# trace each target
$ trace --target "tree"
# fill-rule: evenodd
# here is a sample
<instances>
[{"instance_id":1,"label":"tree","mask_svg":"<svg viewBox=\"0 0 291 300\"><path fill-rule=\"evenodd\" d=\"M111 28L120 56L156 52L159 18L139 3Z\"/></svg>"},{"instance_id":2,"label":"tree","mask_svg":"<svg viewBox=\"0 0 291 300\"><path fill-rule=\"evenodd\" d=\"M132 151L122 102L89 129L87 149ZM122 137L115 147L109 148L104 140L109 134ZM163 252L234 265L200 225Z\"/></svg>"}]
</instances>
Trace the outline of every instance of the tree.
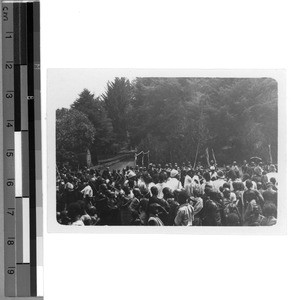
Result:
<instances>
[{"instance_id":1,"label":"tree","mask_svg":"<svg viewBox=\"0 0 291 300\"><path fill-rule=\"evenodd\" d=\"M56 145L57 161L60 162L68 160L73 160L77 159L77 155L87 151L87 149L90 149L94 142L94 137L96 133L95 128L86 115L79 111L74 109L64 109L57 110L56 115Z\"/></svg>"},{"instance_id":2,"label":"tree","mask_svg":"<svg viewBox=\"0 0 291 300\"><path fill-rule=\"evenodd\" d=\"M92 155L95 161L97 161L97 155L106 153L110 152L113 141L114 143L113 129L111 120L108 116L104 104L98 97L96 98L88 89L84 89L79 95L79 96L74 102L71 106L72 109L75 109L85 114L94 126L96 132L94 139L95 139L94 144L92 148Z\"/></svg>"},{"instance_id":3,"label":"tree","mask_svg":"<svg viewBox=\"0 0 291 300\"><path fill-rule=\"evenodd\" d=\"M116 142L120 143L121 145L126 146L128 142L128 113L131 107L132 91L131 82L127 79L122 77L117 79L117 76L113 82L108 82L106 91L101 95L101 98L104 102L104 106L110 119L112 120L113 130L115 136Z\"/></svg>"}]
</instances>

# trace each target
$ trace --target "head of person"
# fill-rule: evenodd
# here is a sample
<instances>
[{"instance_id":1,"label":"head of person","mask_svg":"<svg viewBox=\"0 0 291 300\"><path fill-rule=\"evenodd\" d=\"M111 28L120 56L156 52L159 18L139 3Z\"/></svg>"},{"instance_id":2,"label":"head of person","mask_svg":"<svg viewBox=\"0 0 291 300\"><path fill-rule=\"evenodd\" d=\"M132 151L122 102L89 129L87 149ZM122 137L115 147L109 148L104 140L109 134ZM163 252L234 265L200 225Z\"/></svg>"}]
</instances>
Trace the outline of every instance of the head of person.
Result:
<instances>
[{"instance_id":1,"label":"head of person","mask_svg":"<svg viewBox=\"0 0 291 300\"><path fill-rule=\"evenodd\" d=\"M153 178L152 176L153 180L153 181L156 185L159 181L159 175L160 174L157 173L153 174Z\"/></svg>"},{"instance_id":2,"label":"head of person","mask_svg":"<svg viewBox=\"0 0 291 300\"><path fill-rule=\"evenodd\" d=\"M275 165L271 164L269 168L269 172L273 172L271 173L276 172L276 168Z\"/></svg>"},{"instance_id":3,"label":"head of person","mask_svg":"<svg viewBox=\"0 0 291 300\"><path fill-rule=\"evenodd\" d=\"M171 192L170 188L169 187L165 187L164 189L163 187L162 193L163 191L164 199L166 199L173 198L174 196Z\"/></svg>"},{"instance_id":4,"label":"head of person","mask_svg":"<svg viewBox=\"0 0 291 300\"><path fill-rule=\"evenodd\" d=\"M166 172L161 172L159 175L159 183L162 183L166 181L167 177L168 176L164 173Z\"/></svg>"},{"instance_id":5,"label":"head of person","mask_svg":"<svg viewBox=\"0 0 291 300\"><path fill-rule=\"evenodd\" d=\"M234 181L233 183L233 187L234 191L242 191L244 190L244 186L243 182L239 181Z\"/></svg>"},{"instance_id":6,"label":"head of person","mask_svg":"<svg viewBox=\"0 0 291 300\"><path fill-rule=\"evenodd\" d=\"M251 189L253 186L253 184L251 180L249 179L247 180L246 181L245 186L246 184L247 189Z\"/></svg>"},{"instance_id":7,"label":"head of person","mask_svg":"<svg viewBox=\"0 0 291 300\"><path fill-rule=\"evenodd\" d=\"M228 199L230 198L230 189L229 188L225 188L223 191L223 196Z\"/></svg>"},{"instance_id":8,"label":"head of person","mask_svg":"<svg viewBox=\"0 0 291 300\"><path fill-rule=\"evenodd\" d=\"M151 192L154 197L158 195L158 188L156 186L152 186L151 188Z\"/></svg>"},{"instance_id":9,"label":"head of person","mask_svg":"<svg viewBox=\"0 0 291 300\"><path fill-rule=\"evenodd\" d=\"M211 196L210 195L213 191L213 186L211 184L207 183L205 185L204 192L207 196Z\"/></svg>"},{"instance_id":10,"label":"head of person","mask_svg":"<svg viewBox=\"0 0 291 300\"><path fill-rule=\"evenodd\" d=\"M91 206L88 210L88 214L91 216L95 216L93 215L97 214L97 210L95 206Z\"/></svg>"},{"instance_id":11,"label":"head of person","mask_svg":"<svg viewBox=\"0 0 291 300\"><path fill-rule=\"evenodd\" d=\"M226 182L222 184L224 185L222 186L224 191L224 189L229 189L230 191L230 183Z\"/></svg>"},{"instance_id":12,"label":"head of person","mask_svg":"<svg viewBox=\"0 0 291 300\"><path fill-rule=\"evenodd\" d=\"M75 221L75 220L80 218L83 212L81 206L80 208L80 204L77 202L73 202L75 203L71 203L68 207L68 212L67 214L69 218L73 221Z\"/></svg>"},{"instance_id":13,"label":"head of person","mask_svg":"<svg viewBox=\"0 0 291 300\"><path fill-rule=\"evenodd\" d=\"M218 170L217 173L217 179L223 179L224 178L224 174L222 170Z\"/></svg>"},{"instance_id":14,"label":"head of person","mask_svg":"<svg viewBox=\"0 0 291 300\"><path fill-rule=\"evenodd\" d=\"M152 176L151 178L150 174L146 173L143 175L143 179L146 184L148 184L152 182Z\"/></svg>"},{"instance_id":15,"label":"head of person","mask_svg":"<svg viewBox=\"0 0 291 300\"><path fill-rule=\"evenodd\" d=\"M227 226L238 226L240 225L240 221L238 215L234 213L229 213L231 214L228 214L226 222L227 222Z\"/></svg>"},{"instance_id":16,"label":"head of person","mask_svg":"<svg viewBox=\"0 0 291 300\"><path fill-rule=\"evenodd\" d=\"M267 182L266 184L266 188L269 190L270 190L274 187L273 186L272 182Z\"/></svg>"},{"instance_id":17,"label":"head of person","mask_svg":"<svg viewBox=\"0 0 291 300\"><path fill-rule=\"evenodd\" d=\"M187 175L191 177L193 177L194 173L195 172L191 169L188 169L186 172Z\"/></svg>"},{"instance_id":18,"label":"head of person","mask_svg":"<svg viewBox=\"0 0 291 300\"><path fill-rule=\"evenodd\" d=\"M178 174L178 172L175 168L171 170L170 175L171 178L175 178L178 179L179 172Z\"/></svg>"},{"instance_id":19,"label":"head of person","mask_svg":"<svg viewBox=\"0 0 291 300\"><path fill-rule=\"evenodd\" d=\"M181 205L186 203L188 198L189 198L188 194L187 193L185 190L181 190L178 194L178 203Z\"/></svg>"},{"instance_id":20,"label":"head of person","mask_svg":"<svg viewBox=\"0 0 291 300\"><path fill-rule=\"evenodd\" d=\"M276 185L276 180L273 176L271 179L270 177L270 182L274 185Z\"/></svg>"}]
</instances>

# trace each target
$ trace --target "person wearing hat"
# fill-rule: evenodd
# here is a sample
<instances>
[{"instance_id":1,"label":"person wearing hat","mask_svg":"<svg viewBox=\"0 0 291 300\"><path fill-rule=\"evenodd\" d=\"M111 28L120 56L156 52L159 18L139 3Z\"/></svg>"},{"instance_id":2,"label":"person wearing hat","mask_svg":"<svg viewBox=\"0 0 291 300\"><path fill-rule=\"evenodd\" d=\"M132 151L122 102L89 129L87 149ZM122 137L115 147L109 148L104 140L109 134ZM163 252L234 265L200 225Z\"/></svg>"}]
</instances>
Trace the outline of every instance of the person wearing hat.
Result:
<instances>
[{"instance_id":1,"label":"person wearing hat","mask_svg":"<svg viewBox=\"0 0 291 300\"><path fill-rule=\"evenodd\" d=\"M172 169L170 173L170 177L166 184L166 187L169 187L171 191L172 192L176 190L180 190L182 189L182 185L178 178L179 174L177 170L176 169Z\"/></svg>"}]
</instances>

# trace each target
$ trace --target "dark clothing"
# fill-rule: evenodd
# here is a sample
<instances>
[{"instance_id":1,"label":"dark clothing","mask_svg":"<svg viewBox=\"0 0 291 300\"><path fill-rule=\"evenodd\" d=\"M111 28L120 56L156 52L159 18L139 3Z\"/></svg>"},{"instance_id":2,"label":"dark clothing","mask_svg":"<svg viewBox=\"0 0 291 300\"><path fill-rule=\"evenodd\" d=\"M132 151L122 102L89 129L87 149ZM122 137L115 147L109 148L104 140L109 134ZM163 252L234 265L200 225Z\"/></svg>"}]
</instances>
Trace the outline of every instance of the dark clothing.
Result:
<instances>
[{"instance_id":1,"label":"dark clothing","mask_svg":"<svg viewBox=\"0 0 291 300\"><path fill-rule=\"evenodd\" d=\"M265 191L264 190L263 195L264 201L267 202L272 203L277 206L277 192L271 189L269 189Z\"/></svg>"},{"instance_id":2,"label":"dark clothing","mask_svg":"<svg viewBox=\"0 0 291 300\"><path fill-rule=\"evenodd\" d=\"M179 203L172 198L168 199L167 200L167 201L169 205L169 211L167 219L167 221L166 225L172 226L174 223L174 222L177 212L179 205Z\"/></svg>"},{"instance_id":3,"label":"dark clothing","mask_svg":"<svg viewBox=\"0 0 291 300\"><path fill-rule=\"evenodd\" d=\"M260 193L256 190L254 189L250 189L246 191L245 191L243 195L243 199L244 203L248 204L249 203L253 200L255 200L258 205L262 208L264 204L264 199Z\"/></svg>"}]
</instances>

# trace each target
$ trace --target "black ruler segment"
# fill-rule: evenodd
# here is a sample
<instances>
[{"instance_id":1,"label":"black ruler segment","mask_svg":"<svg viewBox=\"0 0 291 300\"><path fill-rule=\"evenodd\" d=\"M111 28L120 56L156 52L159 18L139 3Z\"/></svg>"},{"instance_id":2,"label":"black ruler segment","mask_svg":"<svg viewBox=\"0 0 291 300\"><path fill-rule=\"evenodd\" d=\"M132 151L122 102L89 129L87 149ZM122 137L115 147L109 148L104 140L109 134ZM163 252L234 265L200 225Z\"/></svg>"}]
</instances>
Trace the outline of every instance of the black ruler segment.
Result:
<instances>
[{"instance_id":1,"label":"black ruler segment","mask_svg":"<svg viewBox=\"0 0 291 300\"><path fill-rule=\"evenodd\" d=\"M27 61L28 83L28 122L29 144L29 153L30 173L29 171L30 181L29 187L30 195L30 254L30 284L31 296L37 296L37 265L36 256L37 252L36 235L36 195L35 156L35 129L34 106L34 3L27 3Z\"/></svg>"},{"instance_id":2,"label":"black ruler segment","mask_svg":"<svg viewBox=\"0 0 291 300\"><path fill-rule=\"evenodd\" d=\"M29 202L30 212L30 251L31 281L31 295L36 297L37 290L36 283L37 279L36 268L36 188L35 183L36 185L35 178L35 154L34 150L35 146L35 139L34 141L35 136L34 131L35 128L34 123L34 101L29 99L28 104L28 125L29 131L28 129L29 134L28 138L29 150L29 165L30 163L29 170L29 196L30 204Z\"/></svg>"},{"instance_id":3,"label":"black ruler segment","mask_svg":"<svg viewBox=\"0 0 291 300\"><path fill-rule=\"evenodd\" d=\"M34 21L33 19L34 15L34 3L29 2L31 3L27 3L27 58L28 78L28 97L33 97L30 99L33 99L34 93L34 23L33 25Z\"/></svg>"},{"instance_id":4,"label":"black ruler segment","mask_svg":"<svg viewBox=\"0 0 291 300\"><path fill-rule=\"evenodd\" d=\"M14 64L14 111L15 127L15 131L21 131L21 87L20 80L21 82L20 73L20 65Z\"/></svg>"},{"instance_id":5,"label":"black ruler segment","mask_svg":"<svg viewBox=\"0 0 291 300\"><path fill-rule=\"evenodd\" d=\"M26 65L27 63L27 3L21 3L21 7L20 24L20 38L21 44L20 63L22 65Z\"/></svg>"}]
</instances>

